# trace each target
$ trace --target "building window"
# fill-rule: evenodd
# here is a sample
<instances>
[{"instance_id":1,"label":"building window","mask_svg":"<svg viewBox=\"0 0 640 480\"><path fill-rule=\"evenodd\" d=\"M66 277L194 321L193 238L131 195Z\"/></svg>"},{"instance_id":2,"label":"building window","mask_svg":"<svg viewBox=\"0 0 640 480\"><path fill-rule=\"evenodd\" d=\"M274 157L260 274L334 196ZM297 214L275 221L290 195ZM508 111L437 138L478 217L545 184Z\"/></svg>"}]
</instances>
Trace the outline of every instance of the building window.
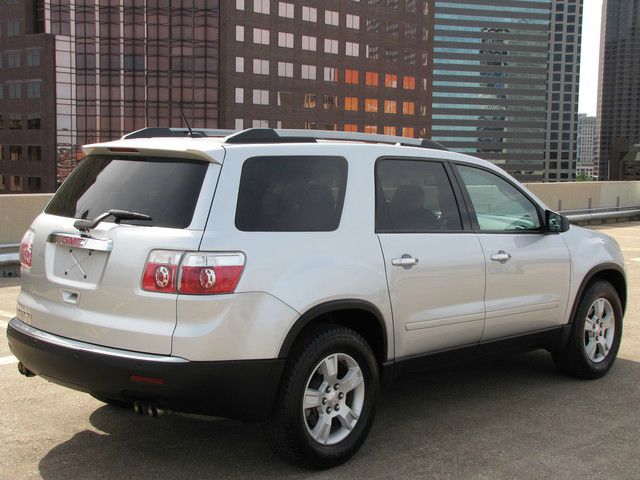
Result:
<instances>
[{"instance_id":1,"label":"building window","mask_svg":"<svg viewBox=\"0 0 640 480\"><path fill-rule=\"evenodd\" d=\"M392 49L389 48L385 49L385 60L394 63L398 61L398 50L396 49Z\"/></svg>"},{"instance_id":2,"label":"building window","mask_svg":"<svg viewBox=\"0 0 640 480\"><path fill-rule=\"evenodd\" d=\"M338 69L334 67L324 67L324 80L330 82L337 82L338 80Z\"/></svg>"},{"instance_id":3,"label":"building window","mask_svg":"<svg viewBox=\"0 0 640 480\"><path fill-rule=\"evenodd\" d=\"M238 73L243 73L244 71L244 57L236 57L235 60L235 72Z\"/></svg>"},{"instance_id":4,"label":"building window","mask_svg":"<svg viewBox=\"0 0 640 480\"><path fill-rule=\"evenodd\" d=\"M278 45L279 47L288 48L293 48L294 46L294 37L292 33L280 32L278 34Z\"/></svg>"},{"instance_id":5,"label":"building window","mask_svg":"<svg viewBox=\"0 0 640 480\"><path fill-rule=\"evenodd\" d=\"M30 98L35 99L40 98L41 94L41 83L40 79L35 81L29 81L26 83L27 91L27 98Z\"/></svg>"},{"instance_id":6,"label":"building window","mask_svg":"<svg viewBox=\"0 0 640 480\"><path fill-rule=\"evenodd\" d=\"M330 39L325 39L324 42L324 52L327 53L334 54L338 54L338 40Z\"/></svg>"},{"instance_id":7,"label":"building window","mask_svg":"<svg viewBox=\"0 0 640 480\"><path fill-rule=\"evenodd\" d=\"M31 176L27 177L27 184L30 191L40 191L41 189L41 177L34 177Z\"/></svg>"},{"instance_id":8,"label":"building window","mask_svg":"<svg viewBox=\"0 0 640 480\"><path fill-rule=\"evenodd\" d=\"M396 22L391 22L387 24L386 28L386 32L388 35L392 35L397 36L398 34L399 28L399 24Z\"/></svg>"},{"instance_id":9,"label":"building window","mask_svg":"<svg viewBox=\"0 0 640 480\"><path fill-rule=\"evenodd\" d=\"M35 48L31 49L27 49L26 52L26 60L27 66L32 67L39 66L40 64L40 49L38 48Z\"/></svg>"},{"instance_id":10,"label":"building window","mask_svg":"<svg viewBox=\"0 0 640 480\"><path fill-rule=\"evenodd\" d=\"M315 94L310 94L308 93L304 95L303 108L308 108L306 109L312 108L316 108L317 105L316 96Z\"/></svg>"},{"instance_id":11,"label":"building window","mask_svg":"<svg viewBox=\"0 0 640 480\"><path fill-rule=\"evenodd\" d=\"M287 77L292 78L293 76L293 63L285 62L278 62L278 76L283 77Z\"/></svg>"},{"instance_id":12,"label":"building window","mask_svg":"<svg viewBox=\"0 0 640 480\"><path fill-rule=\"evenodd\" d=\"M31 130L37 130L41 129L41 117L39 113L37 114L30 114L28 115L27 124L27 128Z\"/></svg>"},{"instance_id":13,"label":"building window","mask_svg":"<svg viewBox=\"0 0 640 480\"><path fill-rule=\"evenodd\" d=\"M326 110L333 110L337 108L338 104L337 96L333 95L324 95L323 98L323 109Z\"/></svg>"},{"instance_id":14,"label":"building window","mask_svg":"<svg viewBox=\"0 0 640 480\"><path fill-rule=\"evenodd\" d=\"M374 113L378 111L378 99L366 98L365 101L365 112L370 112Z\"/></svg>"},{"instance_id":15,"label":"building window","mask_svg":"<svg viewBox=\"0 0 640 480\"><path fill-rule=\"evenodd\" d=\"M351 56L358 57L359 55L359 44L354 42L346 42L345 47L345 53L347 56Z\"/></svg>"},{"instance_id":16,"label":"building window","mask_svg":"<svg viewBox=\"0 0 640 480\"><path fill-rule=\"evenodd\" d=\"M11 20L7 22L7 36L9 37L16 36L20 35L20 21L18 20Z\"/></svg>"},{"instance_id":17,"label":"building window","mask_svg":"<svg viewBox=\"0 0 640 480\"><path fill-rule=\"evenodd\" d=\"M347 111L358 111L358 97L345 97L344 102L344 109Z\"/></svg>"},{"instance_id":18,"label":"building window","mask_svg":"<svg viewBox=\"0 0 640 480\"><path fill-rule=\"evenodd\" d=\"M260 105L269 105L269 91L265 90L253 89L253 104Z\"/></svg>"},{"instance_id":19,"label":"building window","mask_svg":"<svg viewBox=\"0 0 640 480\"><path fill-rule=\"evenodd\" d=\"M9 156L9 160L16 161L21 161L23 158L23 151L22 146L10 145L8 147Z\"/></svg>"},{"instance_id":20,"label":"building window","mask_svg":"<svg viewBox=\"0 0 640 480\"><path fill-rule=\"evenodd\" d=\"M348 132L356 132L358 131L357 126L356 124L345 124L343 128L343 131Z\"/></svg>"},{"instance_id":21,"label":"building window","mask_svg":"<svg viewBox=\"0 0 640 480\"><path fill-rule=\"evenodd\" d=\"M240 103L240 104L244 102L244 89L242 88L235 88L235 103Z\"/></svg>"},{"instance_id":22,"label":"building window","mask_svg":"<svg viewBox=\"0 0 640 480\"><path fill-rule=\"evenodd\" d=\"M22 97L22 83L20 82L7 82L9 98L12 99L18 99Z\"/></svg>"},{"instance_id":23,"label":"building window","mask_svg":"<svg viewBox=\"0 0 640 480\"><path fill-rule=\"evenodd\" d=\"M7 54L7 59L6 64L7 68L17 68L21 67L21 52L19 51L8 51Z\"/></svg>"},{"instance_id":24,"label":"building window","mask_svg":"<svg viewBox=\"0 0 640 480\"><path fill-rule=\"evenodd\" d=\"M385 100L384 103L384 113L391 114L396 114L397 112L397 102L393 100Z\"/></svg>"},{"instance_id":25,"label":"building window","mask_svg":"<svg viewBox=\"0 0 640 480\"><path fill-rule=\"evenodd\" d=\"M414 102L403 102L403 114L406 115L414 115L415 106Z\"/></svg>"},{"instance_id":26,"label":"building window","mask_svg":"<svg viewBox=\"0 0 640 480\"><path fill-rule=\"evenodd\" d=\"M359 78L359 74L358 70L349 69L345 69L345 83L350 84L358 84Z\"/></svg>"},{"instance_id":27,"label":"building window","mask_svg":"<svg viewBox=\"0 0 640 480\"><path fill-rule=\"evenodd\" d=\"M346 27L352 29L359 30L359 23L360 17L356 15L348 14L346 16Z\"/></svg>"},{"instance_id":28,"label":"building window","mask_svg":"<svg viewBox=\"0 0 640 480\"><path fill-rule=\"evenodd\" d=\"M376 18L367 18L366 23L366 28L367 32L374 33L380 32L379 31L380 23L378 19Z\"/></svg>"},{"instance_id":29,"label":"building window","mask_svg":"<svg viewBox=\"0 0 640 480\"><path fill-rule=\"evenodd\" d=\"M378 86L379 82L379 74L376 72L366 72L365 79L365 84L368 86Z\"/></svg>"},{"instance_id":30,"label":"building window","mask_svg":"<svg viewBox=\"0 0 640 480\"><path fill-rule=\"evenodd\" d=\"M376 125L365 125L364 128L364 132L366 133L373 134L377 134L378 128Z\"/></svg>"},{"instance_id":31,"label":"building window","mask_svg":"<svg viewBox=\"0 0 640 480\"><path fill-rule=\"evenodd\" d=\"M21 115L13 114L8 116L8 122L8 126L7 124L8 129L22 129L22 119Z\"/></svg>"},{"instance_id":32,"label":"building window","mask_svg":"<svg viewBox=\"0 0 640 480\"><path fill-rule=\"evenodd\" d=\"M302 9L302 20L312 22L317 22L317 10L316 8L303 6Z\"/></svg>"},{"instance_id":33,"label":"building window","mask_svg":"<svg viewBox=\"0 0 640 480\"><path fill-rule=\"evenodd\" d=\"M254 0L254 5L253 9L255 13L268 14L270 13L270 0Z\"/></svg>"},{"instance_id":34,"label":"building window","mask_svg":"<svg viewBox=\"0 0 640 480\"><path fill-rule=\"evenodd\" d=\"M243 130L244 128L244 123L243 119L235 119L234 125L236 130Z\"/></svg>"},{"instance_id":35,"label":"building window","mask_svg":"<svg viewBox=\"0 0 640 480\"><path fill-rule=\"evenodd\" d=\"M243 42L244 40L244 26L237 25L236 28L236 41Z\"/></svg>"},{"instance_id":36,"label":"building window","mask_svg":"<svg viewBox=\"0 0 640 480\"><path fill-rule=\"evenodd\" d=\"M239 10L244 10L245 8L245 4L244 0L236 0L236 9Z\"/></svg>"},{"instance_id":37,"label":"building window","mask_svg":"<svg viewBox=\"0 0 640 480\"><path fill-rule=\"evenodd\" d=\"M403 88L409 90L414 90L415 88L415 77L411 76L404 76L403 79Z\"/></svg>"},{"instance_id":38,"label":"building window","mask_svg":"<svg viewBox=\"0 0 640 480\"><path fill-rule=\"evenodd\" d=\"M312 65L302 65L301 68L301 79L315 80L316 78L316 66Z\"/></svg>"},{"instance_id":39,"label":"building window","mask_svg":"<svg viewBox=\"0 0 640 480\"><path fill-rule=\"evenodd\" d=\"M252 127L255 128L269 128L269 125L267 120L253 120L252 123Z\"/></svg>"},{"instance_id":40,"label":"building window","mask_svg":"<svg viewBox=\"0 0 640 480\"><path fill-rule=\"evenodd\" d=\"M254 28L253 31L253 42L256 44L269 45L269 30L265 29Z\"/></svg>"},{"instance_id":41,"label":"building window","mask_svg":"<svg viewBox=\"0 0 640 480\"><path fill-rule=\"evenodd\" d=\"M397 88L397 75L395 74L385 74L385 87L392 88Z\"/></svg>"},{"instance_id":42,"label":"building window","mask_svg":"<svg viewBox=\"0 0 640 480\"><path fill-rule=\"evenodd\" d=\"M339 13L336 11L325 10L325 24L329 25L338 26L339 24Z\"/></svg>"},{"instance_id":43,"label":"building window","mask_svg":"<svg viewBox=\"0 0 640 480\"><path fill-rule=\"evenodd\" d=\"M10 186L9 184L10 191L21 191L23 190L22 181L22 177L18 175L11 175L10 178Z\"/></svg>"},{"instance_id":44,"label":"building window","mask_svg":"<svg viewBox=\"0 0 640 480\"><path fill-rule=\"evenodd\" d=\"M312 51L316 51L317 47L317 43L316 38L317 37L313 36L302 35L302 49L305 50Z\"/></svg>"},{"instance_id":45,"label":"building window","mask_svg":"<svg viewBox=\"0 0 640 480\"><path fill-rule=\"evenodd\" d=\"M294 5L290 3L283 2L279 2L279 16L281 17L293 19L294 17Z\"/></svg>"},{"instance_id":46,"label":"building window","mask_svg":"<svg viewBox=\"0 0 640 480\"><path fill-rule=\"evenodd\" d=\"M386 135L396 135L396 127L389 126L385 126L383 130L383 133Z\"/></svg>"},{"instance_id":47,"label":"building window","mask_svg":"<svg viewBox=\"0 0 640 480\"><path fill-rule=\"evenodd\" d=\"M366 45L365 54L366 58L371 59L377 60L379 57L379 46L373 45Z\"/></svg>"},{"instance_id":48,"label":"building window","mask_svg":"<svg viewBox=\"0 0 640 480\"><path fill-rule=\"evenodd\" d=\"M279 91L277 94L277 105L279 106L290 107L294 107L294 97L292 93L288 92L283 92Z\"/></svg>"},{"instance_id":49,"label":"building window","mask_svg":"<svg viewBox=\"0 0 640 480\"><path fill-rule=\"evenodd\" d=\"M269 61L264 59L253 59L253 73L259 75L269 75Z\"/></svg>"},{"instance_id":50,"label":"building window","mask_svg":"<svg viewBox=\"0 0 640 480\"><path fill-rule=\"evenodd\" d=\"M29 161L41 161L41 146L27 146L27 156Z\"/></svg>"}]
</instances>

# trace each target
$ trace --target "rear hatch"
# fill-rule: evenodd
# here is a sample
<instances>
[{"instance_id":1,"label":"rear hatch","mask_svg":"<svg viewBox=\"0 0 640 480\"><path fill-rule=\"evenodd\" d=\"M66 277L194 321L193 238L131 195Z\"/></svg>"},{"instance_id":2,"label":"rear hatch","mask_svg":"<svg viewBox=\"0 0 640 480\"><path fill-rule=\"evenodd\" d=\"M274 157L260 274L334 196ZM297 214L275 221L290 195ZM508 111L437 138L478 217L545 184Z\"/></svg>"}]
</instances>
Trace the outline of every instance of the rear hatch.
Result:
<instances>
[{"instance_id":1,"label":"rear hatch","mask_svg":"<svg viewBox=\"0 0 640 480\"><path fill-rule=\"evenodd\" d=\"M184 251L198 250L211 203L220 166L206 161L170 157L122 155L89 155L74 171L33 224L32 267L22 270L23 285L19 300L19 316L35 327L60 336L105 346L149 353L171 354L171 336L175 328L177 294L160 293L142 290L141 281L149 253L155 249ZM148 215L152 220L117 220L109 218L83 233L74 226L76 219L93 219L113 208Z\"/></svg>"}]
</instances>

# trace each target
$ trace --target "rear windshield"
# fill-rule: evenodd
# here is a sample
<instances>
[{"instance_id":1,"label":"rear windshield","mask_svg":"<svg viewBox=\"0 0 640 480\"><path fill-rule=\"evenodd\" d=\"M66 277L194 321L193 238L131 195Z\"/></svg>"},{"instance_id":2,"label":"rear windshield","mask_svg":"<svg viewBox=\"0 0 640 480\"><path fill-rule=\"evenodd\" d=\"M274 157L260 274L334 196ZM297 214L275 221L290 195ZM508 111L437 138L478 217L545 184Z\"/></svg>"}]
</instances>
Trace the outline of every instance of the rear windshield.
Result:
<instances>
[{"instance_id":1,"label":"rear windshield","mask_svg":"<svg viewBox=\"0 0 640 480\"><path fill-rule=\"evenodd\" d=\"M167 158L110 156L95 155L88 157L81 162L57 192L45 210L49 214L73 218L92 219L111 209L125 210L150 215L152 221L124 220L121 223L174 228L184 228L190 225L208 165L206 162Z\"/></svg>"},{"instance_id":2,"label":"rear windshield","mask_svg":"<svg viewBox=\"0 0 640 480\"><path fill-rule=\"evenodd\" d=\"M245 160L242 170L235 221L237 229L245 231L330 231L338 229L345 195L347 176L347 162L343 157L297 156L288 157L256 157Z\"/></svg>"}]
</instances>

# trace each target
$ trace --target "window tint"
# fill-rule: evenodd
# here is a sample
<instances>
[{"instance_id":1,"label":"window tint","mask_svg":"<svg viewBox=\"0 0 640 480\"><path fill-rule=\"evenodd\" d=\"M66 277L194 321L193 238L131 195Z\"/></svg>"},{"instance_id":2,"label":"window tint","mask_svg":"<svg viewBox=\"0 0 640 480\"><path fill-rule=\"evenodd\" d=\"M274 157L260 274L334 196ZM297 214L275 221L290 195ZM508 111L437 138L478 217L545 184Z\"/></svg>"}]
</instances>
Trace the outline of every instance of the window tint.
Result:
<instances>
[{"instance_id":1,"label":"window tint","mask_svg":"<svg viewBox=\"0 0 640 480\"><path fill-rule=\"evenodd\" d=\"M497 175L480 169L466 166L457 166L470 197L476 215L480 230L485 231L529 231L539 229L541 225L537 209L533 203L521 192L508 182Z\"/></svg>"},{"instance_id":2,"label":"window tint","mask_svg":"<svg viewBox=\"0 0 640 480\"><path fill-rule=\"evenodd\" d=\"M292 156L290 157L257 157L246 160L242 169L235 220L237 229L245 231L331 231L338 228L344 201L347 177L347 161L341 157Z\"/></svg>"},{"instance_id":3,"label":"window tint","mask_svg":"<svg viewBox=\"0 0 640 480\"><path fill-rule=\"evenodd\" d=\"M376 167L377 185L376 230L386 232L418 232L441 231L458 231L462 229L460 216L451 185L443 165L439 162L404 160L381 160Z\"/></svg>"},{"instance_id":4,"label":"window tint","mask_svg":"<svg viewBox=\"0 0 640 480\"><path fill-rule=\"evenodd\" d=\"M123 220L122 223L175 228L185 228L190 224L207 169L209 163L205 162L164 158L95 156L90 156L81 162L57 192L45 211L50 214L74 218L92 219L111 209L119 209L146 214L152 217L152 221L135 221Z\"/></svg>"}]
</instances>

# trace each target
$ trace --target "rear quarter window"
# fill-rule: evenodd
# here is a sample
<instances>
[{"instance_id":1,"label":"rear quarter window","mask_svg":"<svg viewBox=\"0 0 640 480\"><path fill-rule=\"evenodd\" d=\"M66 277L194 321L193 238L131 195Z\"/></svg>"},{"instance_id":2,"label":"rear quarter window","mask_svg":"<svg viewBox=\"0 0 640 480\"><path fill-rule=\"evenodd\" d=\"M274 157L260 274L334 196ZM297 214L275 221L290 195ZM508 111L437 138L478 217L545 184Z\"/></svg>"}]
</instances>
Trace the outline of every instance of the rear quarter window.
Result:
<instances>
[{"instance_id":1,"label":"rear quarter window","mask_svg":"<svg viewBox=\"0 0 640 480\"><path fill-rule=\"evenodd\" d=\"M152 221L135 221L123 220L122 223L173 228L185 228L190 225L208 166L208 162L156 157L136 157L93 155L82 161L59 189L47 207L44 213L72 218L92 219L111 209L127 210L151 216Z\"/></svg>"},{"instance_id":2,"label":"rear quarter window","mask_svg":"<svg viewBox=\"0 0 640 480\"><path fill-rule=\"evenodd\" d=\"M242 168L235 220L236 227L243 231L332 231L338 229L344 202L347 180L347 162L343 157L327 156L288 156L286 157L254 157L245 161Z\"/></svg>"}]
</instances>

